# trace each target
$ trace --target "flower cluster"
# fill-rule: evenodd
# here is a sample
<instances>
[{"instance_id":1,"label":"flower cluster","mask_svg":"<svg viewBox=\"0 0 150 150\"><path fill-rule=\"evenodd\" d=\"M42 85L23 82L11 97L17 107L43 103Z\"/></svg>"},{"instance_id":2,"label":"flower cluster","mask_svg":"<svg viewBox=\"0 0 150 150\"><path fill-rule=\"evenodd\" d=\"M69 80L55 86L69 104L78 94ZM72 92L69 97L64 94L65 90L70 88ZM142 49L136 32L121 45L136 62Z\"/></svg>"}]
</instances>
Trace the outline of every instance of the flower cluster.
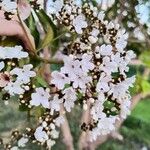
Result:
<instances>
[{"instance_id":1,"label":"flower cluster","mask_svg":"<svg viewBox=\"0 0 150 150\"><path fill-rule=\"evenodd\" d=\"M61 101L57 101L58 99L58 95L56 94L50 94L50 89L37 86L34 85L32 80L35 79L36 75L32 64L26 64L27 61L28 63L28 53L23 51L21 46L17 46L13 47L0 47L0 89L6 104L8 104L8 100L13 96L18 96L20 101L20 106L24 106L29 109L40 105L45 109L45 113L39 118L39 123L38 127L34 130L34 129L27 128L26 133L22 134L17 131L12 132L12 141L16 141L17 139L17 145L4 145L4 149L15 150L19 149L21 147L25 147L26 143L31 139L35 142L39 142L41 144L45 143L49 148L53 145L55 144L54 138L55 140L58 136L58 131L56 131L55 127L57 126L59 127L64 121L63 114L59 114L59 111L61 106L59 106L60 102ZM66 90L66 93L64 90L64 97L66 97L71 96L67 93L70 92ZM71 108L67 108L69 112ZM72 101L69 102L72 103Z\"/></svg>"},{"instance_id":2,"label":"flower cluster","mask_svg":"<svg viewBox=\"0 0 150 150\"><path fill-rule=\"evenodd\" d=\"M14 150L19 150L21 148L25 147L26 145L29 141L30 139L33 143L37 143L43 145L45 144L48 149L50 149L55 143L55 139L57 139L59 135L59 133L56 129L56 126L60 127L60 123L63 123L63 121L62 117L57 117L60 115L58 114L51 116L48 111L47 113L43 113L45 114L39 118L39 125L35 130L30 128L26 128L26 132L23 134L16 130L17 131L12 132L12 136L11 137L12 141L16 141L18 142L14 145L13 146L9 144L4 147L5 149Z\"/></svg>"},{"instance_id":3,"label":"flower cluster","mask_svg":"<svg viewBox=\"0 0 150 150\"><path fill-rule=\"evenodd\" d=\"M17 1L15 0L0 0L0 10L3 10L4 12L4 16L5 14L6 19L10 20L11 19L13 15L17 13Z\"/></svg>"},{"instance_id":4,"label":"flower cluster","mask_svg":"<svg viewBox=\"0 0 150 150\"><path fill-rule=\"evenodd\" d=\"M5 19L10 20L14 17L13 16L17 14L18 13L17 10L18 4L16 3L22 3L21 1L21 0L17 2L17 0L0 0L0 11L1 9L4 13ZM40 0L29 0L30 5L34 10L38 10L42 8L43 6L43 2ZM28 3L26 2L28 1L24 2L23 3Z\"/></svg>"},{"instance_id":5,"label":"flower cluster","mask_svg":"<svg viewBox=\"0 0 150 150\"><path fill-rule=\"evenodd\" d=\"M13 137L18 141L17 146L13 146L9 145L8 149L15 150L26 145L29 139L42 145L46 145L46 147L50 149L55 143L54 139L56 139L59 134L56 128L60 126L64 121L63 116L65 112L71 112L72 108L77 104L83 107L83 111L89 110L90 114L90 122L88 123L83 122L81 126L82 130L89 133L90 139L91 141L96 140L99 135L104 135L108 134L115 129L115 122L120 119L125 119L130 112L130 100L131 98L129 88L132 87L135 80L135 76L129 77L126 75L129 70L128 64L135 55L132 50L126 51L125 48L126 48L128 35L125 30L120 28L119 24L115 21L110 22L106 21L104 12L99 12L98 9L88 2L81 6L76 5L74 1L62 1L57 0L51 4L53 8L51 12L51 16L58 25L64 26L67 28L72 40L65 44L63 51L67 50L67 54L63 58L64 64L59 71L53 71L51 75L51 80L46 88L32 83L32 79L37 75L33 69L32 64L22 65L18 61L28 57L28 53L21 51L22 47L18 46L12 48L8 47L0 47L0 85L1 89L4 93L5 97L19 95L20 105L24 105L28 108L41 107L44 111L39 119L39 123L36 129L27 128L26 133L21 135L16 131ZM34 5L37 1L32 1L30 5Z\"/></svg>"},{"instance_id":6,"label":"flower cluster","mask_svg":"<svg viewBox=\"0 0 150 150\"><path fill-rule=\"evenodd\" d=\"M3 95L3 99L6 100L11 96L24 94L25 92L29 90L29 86L27 85L31 82L30 81L31 78L36 76L36 72L30 70L34 67L30 64L24 65L20 67L18 67L19 65L19 61L28 57L28 53L22 51L22 47L20 46L16 46L14 47L0 47L0 86L0 90L2 91Z\"/></svg>"},{"instance_id":7,"label":"flower cluster","mask_svg":"<svg viewBox=\"0 0 150 150\"><path fill-rule=\"evenodd\" d=\"M128 64L135 55L132 50L126 51L124 50L127 44L128 35L123 28L121 30L118 23L114 21L109 22L103 19L105 16L103 12L99 12L96 7L91 4L85 3L82 7L78 6L73 2L68 2L66 1L62 4L58 6L56 0L53 6L57 12L55 17L59 23L67 27L71 33L76 33L76 39L72 42L71 40L65 47L65 51L67 48L68 56L64 57L64 66L58 71L53 71L52 76L51 84L57 86L58 92L57 100L54 104L58 106L54 108L56 111L60 110L60 103L63 103L64 107L67 111L74 106L75 102L78 104L82 105L84 110L90 109L91 118L91 122L89 124L83 123L81 127L83 130L88 132L91 140L95 140L100 135L104 135L109 133L115 129L115 124L117 120L121 118L124 120L130 111L130 98L129 88L132 87L135 80L135 76L128 78L126 74L129 70ZM65 97L65 92L69 90L70 92L67 93L71 96ZM90 108L88 105L90 102Z\"/></svg>"}]
</instances>

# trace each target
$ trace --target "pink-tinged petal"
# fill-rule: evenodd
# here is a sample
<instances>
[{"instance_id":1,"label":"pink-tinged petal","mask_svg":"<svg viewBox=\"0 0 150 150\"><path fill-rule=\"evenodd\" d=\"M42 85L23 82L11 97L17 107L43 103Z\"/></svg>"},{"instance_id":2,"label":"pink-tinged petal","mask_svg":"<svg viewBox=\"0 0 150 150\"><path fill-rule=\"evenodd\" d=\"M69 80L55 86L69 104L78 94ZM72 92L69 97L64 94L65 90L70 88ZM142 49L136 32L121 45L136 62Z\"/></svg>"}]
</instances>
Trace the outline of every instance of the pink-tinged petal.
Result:
<instances>
[{"instance_id":1,"label":"pink-tinged petal","mask_svg":"<svg viewBox=\"0 0 150 150\"><path fill-rule=\"evenodd\" d=\"M29 17L31 13L31 7L28 1L26 0L18 0L18 9L20 16L22 19L23 20L27 19Z\"/></svg>"}]
</instances>

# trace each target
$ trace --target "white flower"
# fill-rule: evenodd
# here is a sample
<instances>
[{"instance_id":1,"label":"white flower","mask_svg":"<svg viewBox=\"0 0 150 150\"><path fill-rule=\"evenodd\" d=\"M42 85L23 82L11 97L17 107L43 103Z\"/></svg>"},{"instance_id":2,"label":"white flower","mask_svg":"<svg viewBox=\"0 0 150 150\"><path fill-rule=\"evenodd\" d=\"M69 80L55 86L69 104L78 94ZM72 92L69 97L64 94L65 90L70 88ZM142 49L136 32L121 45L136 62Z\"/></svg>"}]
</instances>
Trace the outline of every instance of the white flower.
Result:
<instances>
[{"instance_id":1,"label":"white flower","mask_svg":"<svg viewBox=\"0 0 150 150\"><path fill-rule=\"evenodd\" d=\"M104 0L99 0L98 2L100 5L102 10L106 11L106 10L114 4L115 0L108 0L102 1Z\"/></svg>"},{"instance_id":2,"label":"white flower","mask_svg":"<svg viewBox=\"0 0 150 150\"><path fill-rule=\"evenodd\" d=\"M78 34L82 34L83 33L82 29L87 27L88 26L86 21L85 20L85 16L82 14L78 15L73 21L73 26L74 26L76 31Z\"/></svg>"},{"instance_id":3,"label":"white flower","mask_svg":"<svg viewBox=\"0 0 150 150\"><path fill-rule=\"evenodd\" d=\"M117 51L122 52L125 47L126 47L127 43L128 34L124 32L126 31L124 30L119 30L117 34L117 35L116 45Z\"/></svg>"},{"instance_id":4,"label":"white flower","mask_svg":"<svg viewBox=\"0 0 150 150\"><path fill-rule=\"evenodd\" d=\"M91 43L92 44L96 43L98 41L98 37L97 37L100 31L98 29L94 28L93 28L92 32L91 32L89 37L88 38L88 39Z\"/></svg>"},{"instance_id":5,"label":"white flower","mask_svg":"<svg viewBox=\"0 0 150 150\"><path fill-rule=\"evenodd\" d=\"M124 73L129 71L128 63L132 60L131 59L135 58L135 56L136 56L132 50L128 51L127 51L124 57L121 57L119 52L118 51L115 55L111 55L111 60L117 63L120 73L121 74L125 76L127 75Z\"/></svg>"},{"instance_id":6,"label":"white flower","mask_svg":"<svg viewBox=\"0 0 150 150\"><path fill-rule=\"evenodd\" d=\"M99 128L97 127L96 127L91 131L89 131L89 136L88 136L90 141L92 142L95 141L100 134Z\"/></svg>"},{"instance_id":7,"label":"white flower","mask_svg":"<svg viewBox=\"0 0 150 150\"><path fill-rule=\"evenodd\" d=\"M53 139L57 139L59 136L59 132L54 129L54 130L51 131L50 134Z\"/></svg>"},{"instance_id":8,"label":"white flower","mask_svg":"<svg viewBox=\"0 0 150 150\"><path fill-rule=\"evenodd\" d=\"M44 121L43 120L42 125L44 128L47 127L48 123L47 125L46 121Z\"/></svg>"},{"instance_id":9,"label":"white flower","mask_svg":"<svg viewBox=\"0 0 150 150\"><path fill-rule=\"evenodd\" d=\"M131 60L132 59L136 57L135 53L131 50L130 50L126 52L125 61L127 63L129 63Z\"/></svg>"},{"instance_id":10,"label":"white flower","mask_svg":"<svg viewBox=\"0 0 150 150\"><path fill-rule=\"evenodd\" d=\"M126 61L125 62L124 57L121 57L119 52L117 52L114 56L112 53L111 58L111 60L116 63L120 72L120 74L124 75L125 76L127 75L124 73L129 71L129 67L126 65L128 65Z\"/></svg>"},{"instance_id":11,"label":"white flower","mask_svg":"<svg viewBox=\"0 0 150 150\"><path fill-rule=\"evenodd\" d=\"M15 146L10 149L11 150L18 150L20 149L16 146Z\"/></svg>"},{"instance_id":12,"label":"white flower","mask_svg":"<svg viewBox=\"0 0 150 150\"><path fill-rule=\"evenodd\" d=\"M116 62L109 60L111 59L107 56L106 55L103 59L103 63L100 65L99 69L103 71L109 75L113 72L118 72L118 67Z\"/></svg>"},{"instance_id":13,"label":"white flower","mask_svg":"<svg viewBox=\"0 0 150 150\"><path fill-rule=\"evenodd\" d=\"M59 127L61 127L59 126L65 122L65 120L63 116L62 116L60 116L55 119L55 124Z\"/></svg>"},{"instance_id":14,"label":"white flower","mask_svg":"<svg viewBox=\"0 0 150 150\"><path fill-rule=\"evenodd\" d=\"M110 131L115 129L114 123L115 123L116 118L114 117L103 117L105 118L101 118L98 124L98 128L102 129L103 130L107 130L105 131L106 133L108 129ZM102 132L103 132L103 131L102 130Z\"/></svg>"},{"instance_id":15,"label":"white flower","mask_svg":"<svg viewBox=\"0 0 150 150\"><path fill-rule=\"evenodd\" d=\"M0 72L5 66L5 65L3 61L1 62L0 63Z\"/></svg>"},{"instance_id":16,"label":"white flower","mask_svg":"<svg viewBox=\"0 0 150 150\"><path fill-rule=\"evenodd\" d=\"M82 69L84 72L88 72L89 70L93 70L94 68L94 64L92 62L92 55L84 54L83 54L81 62L80 61Z\"/></svg>"},{"instance_id":17,"label":"white flower","mask_svg":"<svg viewBox=\"0 0 150 150\"><path fill-rule=\"evenodd\" d=\"M127 94L128 95L121 100L120 99L121 106L120 104L120 109L121 113L120 114L121 118L126 119L127 115L129 115L131 111L130 108L131 110L131 100L129 99L131 99L129 95Z\"/></svg>"},{"instance_id":18,"label":"white flower","mask_svg":"<svg viewBox=\"0 0 150 150\"><path fill-rule=\"evenodd\" d=\"M15 82L9 82L5 88L3 88L7 91L8 91L9 94L13 96L13 95L18 94L19 95L24 93L26 91L21 87L21 83L17 81Z\"/></svg>"},{"instance_id":19,"label":"white flower","mask_svg":"<svg viewBox=\"0 0 150 150\"><path fill-rule=\"evenodd\" d=\"M20 140L19 138L18 145L20 147L25 147L27 142L29 141L29 139L24 137L23 136Z\"/></svg>"},{"instance_id":20,"label":"white flower","mask_svg":"<svg viewBox=\"0 0 150 150\"><path fill-rule=\"evenodd\" d=\"M99 100L96 100L95 104L94 105L91 109L90 115L91 114L93 119L95 120L99 120L98 119L106 117L106 115L103 111L104 107L103 105L103 101Z\"/></svg>"},{"instance_id":21,"label":"white flower","mask_svg":"<svg viewBox=\"0 0 150 150\"><path fill-rule=\"evenodd\" d=\"M132 87L134 82L135 82L135 76L128 78L121 82L116 84L110 84L111 91L110 89L109 93L114 95L113 96L113 97L119 99L125 96L128 91L129 87Z\"/></svg>"},{"instance_id":22,"label":"white flower","mask_svg":"<svg viewBox=\"0 0 150 150\"><path fill-rule=\"evenodd\" d=\"M92 32L90 32L91 35L95 37L97 37L100 32L98 29L94 28L93 28Z\"/></svg>"},{"instance_id":23,"label":"white flower","mask_svg":"<svg viewBox=\"0 0 150 150\"><path fill-rule=\"evenodd\" d=\"M92 81L92 77L87 75L85 72L81 71L81 72L78 73L80 74L77 74L71 78L71 81L73 81L73 86L74 88L78 88L85 89L86 88L86 84Z\"/></svg>"},{"instance_id":24,"label":"white flower","mask_svg":"<svg viewBox=\"0 0 150 150\"><path fill-rule=\"evenodd\" d=\"M108 31L109 29L113 29L113 28L117 30L118 30L120 26L117 22L118 21L112 21L108 23L107 26Z\"/></svg>"},{"instance_id":25,"label":"white flower","mask_svg":"<svg viewBox=\"0 0 150 150\"><path fill-rule=\"evenodd\" d=\"M108 92L110 90L109 83L112 79L111 76L108 76L104 73L102 73L96 87L96 91L99 92Z\"/></svg>"},{"instance_id":26,"label":"white flower","mask_svg":"<svg viewBox=\"0 0 150 150\"><path fill-rule=\"evenodd\" d=\"M70 16L71 21L74 17L75 16L71 15L72 11L72 7L70 5L66 5L62 8L66 11L66 13L70 15Z\"/></svg>"},{"instance_id":27,"label":"white flower","mask_svg":"<svg viewBox=\"0 0 150 150\"><path fill-rule=\"evenodd\" d=\"M98 38L93 36L89 36L88 39L89 40L91 44L93 44L97 42Z\"/></svg>"},{"instance_id":28,"label":"white flower","mask_svg":"<svg viewBox=\"0 0 150 150\"><path fill-rule=\"evenodd\" d=\"M19 59L26 58L28 57L28 53L27 52L23 52L22 49L22 47L20 46L16 46L14 47L0 47L0 52L1 56L0 54L0 59L10 59L15 58Z\"/></svg>"},{"instance_id":29,"label":"white flower","mask_svg":"<svg viewBox=\"0 0 150 150\"><path fill-rule=\"evenodd\" d=\"M63 97L63 99L65 99L64 105L65 109L69 112L71 112L71 108L75 107L74 106L74 102L75 102L77 98L75 90L71 87L66 89L63 91L63 94L65 94Z\"/></svg>"},{"instance_id":30,"label":"white flower","mask_svg":"<svg viewBox=\"0 0 150 150\"><path fill-rule=\"evenodd\" d=\"M96 52L99 52L101 54L99 55L106 56L110 56L112 53L112 46L111 45L107 45L103 44L100 48L98 47L96 47Z\"/></svg>"},{"instance_id":31,"label":"white flower","mask_svg":"<svg viewBox=\"0 0 150 150\"><path fill-rule=\"evenodd\" d=\"M17 4L16 1L6 0L2 0L2 2L0 2L0 6L1 6L3 10L8 12L15 13L17 8Z\"/></svg>"},{"instance_id":32,"label":"white flower","mask_svg":"<svg viewBox=\"0 0 150 150\"><path fill-rule=\"evenodd\" d=\"M43 132L43 127L39 126L36 130L34 134L35 138L36 138L36 140L42 143L43 143L48 140L48 136L46 132L44 130Z\"/></svg>"},{"instance_id":33,"label":"white flower","mask_svg":"<svg viewBox=\"0 0 150 150\"><path fill-rule=\"evenodd\" d=\"M50 105L51 113L52 115L54 111L59 111L60 109L60 104L64 101L61 99L59 99L59 95L57 94L52 98L54 99L50 101Z\"/></svg>"},{"instance_id":34,"label":"white flower","mask_svg":"<svg viewBox=\"0 0 150 150\"><path fill-rule=\"evenodd\" d=\"M62 8L64 4L63 0L56 0L55 2L51 1L49 3L47 7L49 7L47 9L50 14L56 14L61 11Z\"/></svg>"},{"instance_id":35,"label":"white flower","mask_svg":"<svg viewBox=\"0 0 150 150\"><path fill-rule=\"evenodd\" d=\"M101 118L98 122L98 123L97 127L93 129L93 130L89 132L89 137L91 142L96 140L98 136L102 135L106 135L110 133L110 132L115 130L115 124L117 117L103 117L105 118Z\"/></svg>"},{"instance_id":36,"label":"white flower","mask_svg":"<svg viewBox=\"0 0 150 150\"><path fill-rule=\"evenodd\" d=\"M125 47L126 47L127 43L127 41L126 41L122 38L118 38L120 39L117 39L116 43L116 47L119 52L122 52Z\"/></svg>"},{"instance_id":37,"label":"white flower","mask_svg":"<svg viewBox=\"0 0 150 150\"><path fill-rule=\"evenodd\" d=\"M101 11L100 13L99 11L98 18L102 23L103 21L105 16L104 11Z\"/></svg>"},{"instance_id":38,"label":"white flower","mask_svg":"<svg viewBox=\"0 0 150 150\"><path fill-rule=\"evenodd\" d=\"M136 27L134 30L134 37L141 41L145 41L145 36L141 31L139 27Z\"/></svg>"},{"instance_id":39,"label":"white flower","mask_svg":"<svg viewBox=\"0 0 150 150\"><path fill-rule=\"evenodd\" d=\"M52 146L55 145L56 142L53 140L49 139L48 141L47 139L47 146L50 150Z\"/></svg>"},{"instance_id":40,"label":"white flower","mask_svg":"<svg viewBox=\"0 0 150 150\"><path fill-rule=\"evenodd\" d=\"M30 104L35 106L39 106L40 104L45 108L50 108L50 104L49 100L50 96L49 92L45 90L41 87L37 88L36 87L36 92L34 93L32 93L31 98Z\"/></svg>"},{"instance_id":41,"label":"white flower","mask_svg":"<svg viewBox=\"0 0 150 150\"><path fill-rule=\"evenodd\" d=\"M61 73L68 74L70 78L71 77L75 76L75 74L79 74L77 73L81 71L81 66L80 68L81 64L79 60L74 60L74 59L71 54L70 56L69 56L66 56L64 59L64 65L61 69Z\"/></svg>"},{"instance_id":42,"label":"white flower","mask_svg":"<svg viewBox=\"0 0 150 150\"><path fill-rule=\"evenodd\" d=\"M100 119L98 123L99 135L106 135L115 130L115 124L117 117L115 116L111 116L109 117L105 117Z\"/></svg>"},{"instance_id":43,"label":"white flower","mask_svg":"<svg viewBox=\"0 0 150 150\"><path fill-rule=\"evenodd\" d=\"M24 64L23 69L19 68L15 68L9 73L12 75L17 75L17 80L21 82L23 85L23 83L26 84L30 82L30 78L33 77L37 76L35 75L37 74L33 71L30 70L34 67L33 66L32 64L27 64L29 65L25 65Z\"/></svg>"},{"instance_id":44,"label":"white flower","mask_svg":"<svg viewBox=\"0 0 150 150\"><path fill-rule=\"evenodd\" d=\"M65 84L70 84L70 82L69 78L64 75L64 74L57 71L54 71L54 73L53 71L51 75L52 77L51 83L55 85L58 89L63 89L65 86Z\"/></svg>"}]
</instances>

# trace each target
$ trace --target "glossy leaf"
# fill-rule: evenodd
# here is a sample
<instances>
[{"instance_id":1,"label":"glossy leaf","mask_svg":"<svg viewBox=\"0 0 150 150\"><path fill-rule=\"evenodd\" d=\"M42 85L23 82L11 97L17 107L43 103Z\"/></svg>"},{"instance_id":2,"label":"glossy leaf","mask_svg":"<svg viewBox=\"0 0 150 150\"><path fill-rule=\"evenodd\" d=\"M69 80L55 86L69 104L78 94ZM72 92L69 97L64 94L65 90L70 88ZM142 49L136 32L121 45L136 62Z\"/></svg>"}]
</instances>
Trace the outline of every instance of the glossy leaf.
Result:
<instances>
[{"instance_id":1,"label":"glossy leaf","mask_svg":"<svg viewBox=\"0 0 150 150\"><path fill-rule=\"evenodd\" d=\"M39 43L40 37L39 31L37 29L36 23L34 18L32 14L31 14L27 20L26 19L26 23L31 32L31 33L33 36L35 41L36 47L37 47Z\"/></svg>"}]
</instances>

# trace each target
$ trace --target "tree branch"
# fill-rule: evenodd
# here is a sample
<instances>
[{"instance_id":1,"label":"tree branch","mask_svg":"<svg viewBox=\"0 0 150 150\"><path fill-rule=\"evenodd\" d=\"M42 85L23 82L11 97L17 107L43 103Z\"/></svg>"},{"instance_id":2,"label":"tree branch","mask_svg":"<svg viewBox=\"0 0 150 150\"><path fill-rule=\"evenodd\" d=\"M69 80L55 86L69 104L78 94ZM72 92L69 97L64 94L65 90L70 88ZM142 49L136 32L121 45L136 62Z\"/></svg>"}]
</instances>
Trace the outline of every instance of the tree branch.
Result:
<instances>
[{"instance_id":1,"label":"tree branch","mask_svg":"<svg viewBox=\"0 0 150 150\"><path fill-rule=\"evenodd\" d=\"M88 133L83 131L82 132L80 136L78 146L79 146L79 150L84 150L89 149L89 142ZM87 110L83 112L81 120L81 123L83 123L83 122L87 124L90 122L90 104L89 102L88 102L87 106L88 104Z\"/></svg>"},{"instance_id":2,"label":"tree branch","mask_svg":"<svg viewBox=\"0 0 150 150\"><path fill-rule=\"evenodd\" d=\"M74 150L73 141L73 137L72 137L69 125L66 115L64 115L64 119L65 119L64 123L61 125L61 129L63 136L63 141L66 146L66 150ZM61 112L59 113L64 114L64 108L62 105L61 110Z\"/></svg>"}]
</instances>

